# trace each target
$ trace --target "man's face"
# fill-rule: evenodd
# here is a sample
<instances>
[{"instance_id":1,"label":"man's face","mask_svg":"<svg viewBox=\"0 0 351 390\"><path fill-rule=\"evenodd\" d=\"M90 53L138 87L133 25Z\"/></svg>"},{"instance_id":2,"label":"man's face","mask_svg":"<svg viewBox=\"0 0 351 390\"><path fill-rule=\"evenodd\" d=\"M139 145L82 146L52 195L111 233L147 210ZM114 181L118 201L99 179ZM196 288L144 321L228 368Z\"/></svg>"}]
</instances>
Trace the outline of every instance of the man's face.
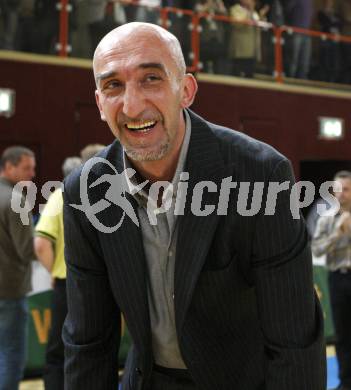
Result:
<instances>
[{"instance_id":1,"label":"man's face","mask_svg":"<svg viewBox=\"0 0 351 390\"><path fill-rule=\"evenodd\" d=\"M335 180L342 188L342 192L337 192L335 193L335 197L339 200L341 207L345 209L351 209L351 180L347 178L339 178Z\"/></svg>"},{"instance_id":2,"label":"man's face","mask_svg":"<svg viewBox=\"0 0 351 390\"><path fill-rule=\"evenodd\" d=\"M18 165L14 165L8 161L5 165L3 172L3 175L10 181L15 184L21 181L28 181L32 180L35 175L35 158L27 155L23 155L17 164Z\"/></svg>"},{"instance_id":3,"label":"man's face","mask_svg":"<svg viewBox=\"0 0 351 390\"><path fill-rule=\"evenodd\" d=\"M186 96L186 76L181 75L176 62L165 42L154 35L130 34L132 35L106 45L97 53L94 63L94 69L97 82L96 99L102 119L107 122L113 133L123 146L131 160L138 161L150 161L161 160L177 145L181 144L184 132L179 131L182 118L182 109L189 105Z\"/></svg>"}]
</instances>

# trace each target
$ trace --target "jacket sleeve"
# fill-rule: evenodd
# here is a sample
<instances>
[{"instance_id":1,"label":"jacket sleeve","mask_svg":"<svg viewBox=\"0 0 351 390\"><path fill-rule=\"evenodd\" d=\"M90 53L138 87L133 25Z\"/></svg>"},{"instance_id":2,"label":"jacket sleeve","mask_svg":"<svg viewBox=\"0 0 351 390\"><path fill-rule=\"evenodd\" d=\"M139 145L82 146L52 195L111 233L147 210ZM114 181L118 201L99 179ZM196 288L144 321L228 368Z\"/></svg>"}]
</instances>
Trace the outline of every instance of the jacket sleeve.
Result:
<instances>
[{"instance_id":1,"label":"jacket sleeve","mask_svg":"<svg viewBox=\"0 0 351 390\"><path fill-rule=\"evenodd\" d=\"M68 312L63 330L63 337L65 348L65 390L116 390L118 386L118 353L120 342L121 325L120 310L115 302L109 286L108 274L100 251L97 234L83 212L70 206L71 203L80 203L80 197L72 195L73 191L71 187L72 179L65 183L64 202L65 259L67 266L67 296Z\"/></svg>"},{"instance_id":2,"label":"jacket sleeve","mask_svg":"<svg viewBox=\"0 0 351 390\"><path fill-rule=\"evenodd\" d=\"M33 236L34 235L33 228L32 215L28 208L28 212L26 212L27 218L28 223L23 223L19 214L12 210L12 209L9 205L8 212L8 228L13 241L14 247L16 249L17 253L23 264L27 264L33 260L36 260L36 256L34 251L34 247Z\"/></svg>"},{"instance_id":3,"label":"jacket sleeve","mask_svg":"<svg viewBox=\"0 0 351 390\"><path fill-rule=\"evenodd\" d=\"M323 319L321 309L313 287L311 254L308 242L306 228L302 217L294 219L291 209L294 203L290 196L291 190L284 190L278 194L275 212L271 215L261 214L257 216L253 243L253 258L254 280L256 288L259 318L264 339L266 360L266 390L322 390L326 388L325 348L323 334ZM270 175L269 182L289 182L290 189L294 182L290 163L285 158L278 162Z\"/></svg>"}]
</instances>

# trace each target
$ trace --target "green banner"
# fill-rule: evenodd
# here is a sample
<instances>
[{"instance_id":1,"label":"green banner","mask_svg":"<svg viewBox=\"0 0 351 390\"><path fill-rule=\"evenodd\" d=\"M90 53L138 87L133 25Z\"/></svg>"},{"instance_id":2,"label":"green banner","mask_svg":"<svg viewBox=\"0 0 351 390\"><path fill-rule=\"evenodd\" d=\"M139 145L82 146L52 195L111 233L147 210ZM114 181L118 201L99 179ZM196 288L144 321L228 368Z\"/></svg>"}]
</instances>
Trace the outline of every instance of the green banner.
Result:
<instances>
[{"instance_id":1,"label":"green banner","mask_svg":"<svg viewBox=\"0 0 351 390\"><path fill-rule=\"evenodd\" d=\"M51 322L51 302L52 290L50 290L28 296L29 315L28 332L28 349L26 365L26 372L41 370L44 366L45 358L45 353ZM122 327L122 337L119 355L119 362L121 366L125 361L130 344L130 336L123 322Z\"/></svg>"}]
</instances>

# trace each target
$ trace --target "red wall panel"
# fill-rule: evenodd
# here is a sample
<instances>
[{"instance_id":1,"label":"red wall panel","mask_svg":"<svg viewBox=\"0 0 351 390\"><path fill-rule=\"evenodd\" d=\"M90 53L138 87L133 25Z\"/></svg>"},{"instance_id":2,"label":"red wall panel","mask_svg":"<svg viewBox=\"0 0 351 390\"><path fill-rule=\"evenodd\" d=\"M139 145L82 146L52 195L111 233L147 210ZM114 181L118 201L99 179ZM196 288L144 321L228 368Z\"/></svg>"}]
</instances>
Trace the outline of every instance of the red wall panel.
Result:
<instances>
[{"instance_id":1,"label":"red wall panel","mask_svg":"<svg viewBox=\"0 0 351 390\"><path fill-rule=\"evenodd\" d=\"M83 145L93 142L110 143L113 138L106 124L101 121L95 104L94 93L94 82L91 69L69 66L64 66L0 59L0 87L16 89L16 114L11 118L0 117L0 149L10 144L20 144L32 146L37 153L39 167L37 181L39 185L47 180L54 180L61 177L61 163L65 157L78 154ZM201 115L214 122L239 130L273 145L292 160L296 175L299 176L300 160L350 160L351 137L350 132L350 97L320 96L307 93L270 89L269 84L267 88L238 85L227 85L220 83L200 81L198 95L192 108ZM318 116L336 116L344 119L346 130L345 140L329 142L318 139Z\"/></svg>"}]
</instances>

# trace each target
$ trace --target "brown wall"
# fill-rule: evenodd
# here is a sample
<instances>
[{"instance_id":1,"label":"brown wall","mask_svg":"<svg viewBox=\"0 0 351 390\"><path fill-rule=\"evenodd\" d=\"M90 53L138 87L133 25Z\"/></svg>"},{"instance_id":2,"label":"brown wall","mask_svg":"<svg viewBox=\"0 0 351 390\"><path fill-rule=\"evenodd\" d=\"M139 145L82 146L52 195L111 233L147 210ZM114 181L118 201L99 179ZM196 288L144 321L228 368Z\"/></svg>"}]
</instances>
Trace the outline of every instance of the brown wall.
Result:
<instances>
[{"instance_id":1,"label":"brown wall","mask_svg":"<svg viewBox=\"0 0 351 390\"><path fill-rule=\"evenodd\" d=\"M342 98L312 95L304 93L295 93L237 86L220 86L210 83L201 83L198 99L194 107L196 111L216 122L237 129L272 145L288 157L293 163L296 175L299 176L299 169L301 160L351 160L350 152L351 142L350 128L351 124L350 110L351 104L351 93L349 98ZM337 141L329 141L318 139L318 116L327 116L344 118L345 124L345 139Z\"/></svg>"},{"instance_id":2,"label":"brown wall","mask_svg":"<svg viewBox=\"0 0 351 390\"><path fill-rule=\"evenodd\" d=\"M0 117L0 153L7 145L22 144L31 147L36 151L38 160L37 182L40 186L44 181L57 179L61 177L60 166L65 157L78 154L81 147L91 142L110 143L113 139L106 125L100 121L94 98L94 84L91 70L86 67L62 66L0 59L0 87L16 89L16 112L13 118ZM351 136L350 97L317 96L301 92L276 91L249 86L215 84L211 82L200 81L199 91L193 109L210 120L245 132L273 145L292 160L296 175L299 176L300 162L304 160L351 160L350 155ZM345 140L332 142L318 140L318 119L320 115L341 117L345 119L346 135Z\"/></svg>"}]
</instances>

